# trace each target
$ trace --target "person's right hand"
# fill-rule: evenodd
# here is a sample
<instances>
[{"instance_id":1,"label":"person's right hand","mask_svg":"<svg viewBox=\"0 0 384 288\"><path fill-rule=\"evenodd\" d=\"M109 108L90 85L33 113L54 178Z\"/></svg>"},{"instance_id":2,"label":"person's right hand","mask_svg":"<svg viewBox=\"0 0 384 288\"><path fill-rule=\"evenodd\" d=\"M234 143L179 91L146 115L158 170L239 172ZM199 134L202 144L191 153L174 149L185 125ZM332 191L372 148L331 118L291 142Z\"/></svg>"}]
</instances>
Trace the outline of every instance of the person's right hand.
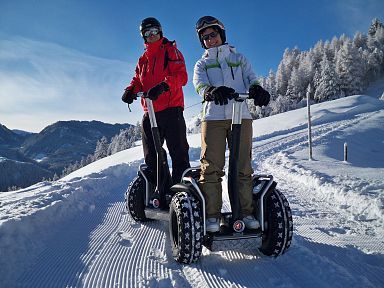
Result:
<instances>
[{"instance_id":1,"label":"person's right hand","mask_svg":"<svg viewBox=\"0 0 384 288\"><path fill-rule=\"evenodd\" d=\"M122 96L122 101L129 104L133 103L133 101L137 99L136 93L135 95L132 90L133 89L129 89L127 88Z\"/></svg>"},{"instance_id":2,"label":"person's right hand","mask_svg":"<svg viewBox=\"0 0 384 288\"><path fill-rule=\"evenodd\" d=\"M216 105L224 105L228 104L228 99L232 99L235 92L236 91L232 88L224 86L220 86L218 87L209 87L204 94L204 99L207 101L214 101Z\"/></svg>"}]
</instances>

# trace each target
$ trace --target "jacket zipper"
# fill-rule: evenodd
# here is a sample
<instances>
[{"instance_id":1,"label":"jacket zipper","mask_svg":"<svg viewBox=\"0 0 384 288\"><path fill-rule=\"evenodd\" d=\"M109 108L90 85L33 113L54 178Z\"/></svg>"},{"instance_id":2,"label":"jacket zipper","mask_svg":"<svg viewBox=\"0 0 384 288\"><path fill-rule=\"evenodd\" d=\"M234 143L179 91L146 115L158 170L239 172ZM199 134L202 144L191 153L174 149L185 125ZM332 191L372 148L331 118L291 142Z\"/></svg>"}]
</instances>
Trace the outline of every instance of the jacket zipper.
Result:
<instances>
[{"instance_id":1,"label":"jacket zipper","mask_svg":"<svg viewBox=\"0 0 384 288\"><path fill-rule=\"evenodd\" d=\"M234 75L233 69L231 65L230 67L233 80L235 80Z\"/></svg>"}]
</instances>

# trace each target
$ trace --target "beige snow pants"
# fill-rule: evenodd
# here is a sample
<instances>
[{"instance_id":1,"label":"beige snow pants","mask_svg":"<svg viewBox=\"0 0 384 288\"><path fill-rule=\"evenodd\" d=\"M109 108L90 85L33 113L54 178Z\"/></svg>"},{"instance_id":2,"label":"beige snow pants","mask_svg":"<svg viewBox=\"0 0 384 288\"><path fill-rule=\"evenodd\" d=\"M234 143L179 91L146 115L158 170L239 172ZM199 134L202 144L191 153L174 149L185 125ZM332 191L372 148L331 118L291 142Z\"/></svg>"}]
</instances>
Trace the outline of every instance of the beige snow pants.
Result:
<instances>
[{"instance_id":1,"label":"beige snow pants","mask_svg":"<svg viewBox=\"0 0 384 288\"><path fill-rule=\"evenodd\" d=\"M202 122L201 131L201 173L199 181L199 186L206 199L206 214L208 218L219 218L221 214L222 200L222 178L225 174L224 171L226 145L230 142L231 130L231 120L213 120ZM242 119L240 147L239 164L238 170L239 174L238 185L242 217L252 214L252 176L253 170L251 164L252 134L252 120L248 119Z\"/></svg>"}]
</instances>

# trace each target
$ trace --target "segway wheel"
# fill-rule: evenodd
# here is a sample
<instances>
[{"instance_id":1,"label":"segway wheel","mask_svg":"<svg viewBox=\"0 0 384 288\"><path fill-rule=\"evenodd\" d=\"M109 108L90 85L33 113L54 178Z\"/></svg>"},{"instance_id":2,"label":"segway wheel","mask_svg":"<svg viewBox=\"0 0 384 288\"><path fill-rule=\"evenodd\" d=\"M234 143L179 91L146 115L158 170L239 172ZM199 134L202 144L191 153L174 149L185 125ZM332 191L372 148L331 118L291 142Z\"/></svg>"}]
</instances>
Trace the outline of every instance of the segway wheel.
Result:
<instances>
[{"instance_id":1,"label":"segway wheel","mask_svg":"<svg viewBox=\"0 0 384 288\"><path fill-rule=\"evenodd\" d=\"M146 216L144 211L145 207L144 203L145 191L145 181L142 176L137 176L130 184L126 192L125 197L126 208L134 220L140 222L144 222L150 220Z\"/></svg>"},{"instance_id":2,"label":"segway wheel","mask_svg":"<svg viewBox=\"0 0 384 288\"><path fill-rule=\"evenodd\" d=\"M263 233L262 240L262 244L259 250L265 255L275 257L284 254L291 244L293 232L293 224L291 210L288 202L284 195L278 189L273 189L266 193L265 208L266 212L264 217L266 230Z\"/></svg>"},{"instance_id":3,"label":"segway wheel","mask_svg":"<svg viewBox=\"0 0 384 288\"><path fill-rule=\"evenodd\" d=\"M189 264L198 260L201 255L203 238L202 231L202 216L198 201L192 196L185 192L178 192L173 197L170 206L170 234L173 256L176 261L182 263Z\"/></svg>"}]
</instances>

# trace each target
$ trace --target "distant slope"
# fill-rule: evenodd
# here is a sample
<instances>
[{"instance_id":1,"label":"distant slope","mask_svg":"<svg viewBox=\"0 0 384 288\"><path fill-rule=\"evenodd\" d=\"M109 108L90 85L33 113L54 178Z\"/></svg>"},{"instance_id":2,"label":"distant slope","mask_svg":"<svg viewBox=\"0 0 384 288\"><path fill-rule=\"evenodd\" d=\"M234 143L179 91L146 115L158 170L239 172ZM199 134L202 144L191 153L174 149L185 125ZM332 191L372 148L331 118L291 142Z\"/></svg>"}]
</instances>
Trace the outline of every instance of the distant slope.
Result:
<instances>
[{"instance_id":1,"label":"distant slope","mask_svg":"<svg viewBox=\"0 0 384 288\"><path fill-rule=\"evenodd\" d=\"M12 131L5 126L1 124L0 125L0 146L14 147L20 144L24 139L24 137Z\"/></svg>"},{"instance_id":2,"label":"distant slope","mask_svg":"<svg viewBox=\"0 0 384 288\"><path fill-rule=\"evenodd\" d=\"M23 162L12 160L2 157L0 157L0 191L7 191L9 187L15 186L19 187L27 187L37 182L39 182L44 178L53 178L53 173L33 163L29 162Z\"/></svg>"},{"instance_id":3,"label":"distant slope","mask_svg":"<svg viewBox=\"0 0 384 288\"><path fill-rule=\"evenodd\" d=\"M60 173L64 167L79 160L83 157L93 153L97 142L104 136L109 140L115 135L119 133L121 129L129 128L130 124L109 124L98 121L59 121L47 127L37 134L33 135L26 140L22 145L21 151L28 157L37 160L48 169L57 173Z\"/></svg>"}]
</instances>

